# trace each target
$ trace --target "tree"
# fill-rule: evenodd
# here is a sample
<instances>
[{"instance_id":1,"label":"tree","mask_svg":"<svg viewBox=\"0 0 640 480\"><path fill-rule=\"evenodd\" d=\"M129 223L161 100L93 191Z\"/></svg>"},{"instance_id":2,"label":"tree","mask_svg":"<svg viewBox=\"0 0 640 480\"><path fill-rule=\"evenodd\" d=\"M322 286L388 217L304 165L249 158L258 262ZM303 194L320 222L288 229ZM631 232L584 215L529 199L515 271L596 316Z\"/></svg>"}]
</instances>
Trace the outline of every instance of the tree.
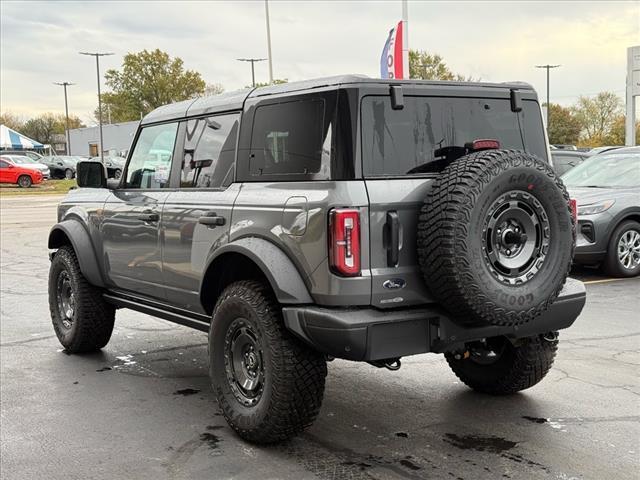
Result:
<instances>
[{"instance_id":1,"label":"tree","mask_svg":"<svg viewBox=\"0 0 640 480\"><path fill-rule=\"evenodd\" d=\"M8 111L0 114L0 124L19 132L21 131L24 125L24 121L23 118L11 112Z\"/></svg>"},{"instance_id":2,"label":"tree","mask_svg":"<svg viewBox=\"0 0 640 480\"><path fill-rule=\"evenodd\" d=\"M185 70L182 59L177 57L173 58L163 51L157 49L153 51L144 50L140 52L125 55L121 70L111 69L105 73L105 83L111 90L102 95L103 107L103 122L107 117L107 112L110 112L112 122L116 122L136 120L160 106L204 95L206 88L206 84L199 73L191 70Z\"/></svg>"},{"instance_id":3,"label":"tree","mask_svg":"<svg viewBox=\"0 0 640 480\"><path fill-rule=\"evenodd\" d=\"M614 92L601 92L596 97L592 98L581 96L578 100L576 105L572 108L572 112L583 127L581 138L581 144L585 146L597 146L604 145L606 139L611 133L616 120L622 112L622 101Z\"/></svg>"},{"instance_id":4,"label":"tree","mask_svg":"<svg viewBox=\"0 0 640 480\"><path fill-rule=\"evenodd\" d=\"M565 108L557 104L552 103L549 110L549 114L550 122L547 128L550 144L567 144L574 145L578 143L582 129L581 121L572 112L570 108Z\"/></svg>"},{"instance_id":5,"label":"tree","mask_svg":"<svg viewBox=\"0 0 640 480\"><path fill-rule=\"evenodd\" d=\"M211 83L206 86L204 91L203 96L210 96L220 94L224 92L224 88L221 84L217 83Z\"/></svg>"},{"instance_id":6,"label":"tree","mask_svg":"<svg viewBox=\"0 0 640 480\"><path fill-rule=\"evenodd\" d=\"M434 80L461 81L474 81L473 77L466 77L462 75L453 73L446 64L441 56L437 54L431 54L426 51L409 49L409 71L411 79Z\"/></svg>"},{"instance_id":7,"label":"tree","mask_svg":"<svg viewBox=\"0 0 640 480\"><path fill-rule=\"evenodd\" d=\"M29 119L22 128L21 133L41 143L46 144L54 143L54 136L58 134L65 134L66 120L65 115L49 113L45 113L39 116ZM81 128L85 126L78 117L74 116L69 116L69 129Z\"/></svg>"},{"instance_id":8,"label":"tree","mask_svg":"<svg viewBox=\"0 0 640 480\"><path fill-rule=\"evenodd\" d=\"M625 145L625 122L626 118L624 114L619 114L613 122L611 129L609 133L604 139L603 145ZM635 124L636 134L636 144L640 143L640 121Z\"/></svg>"}]
</instances>

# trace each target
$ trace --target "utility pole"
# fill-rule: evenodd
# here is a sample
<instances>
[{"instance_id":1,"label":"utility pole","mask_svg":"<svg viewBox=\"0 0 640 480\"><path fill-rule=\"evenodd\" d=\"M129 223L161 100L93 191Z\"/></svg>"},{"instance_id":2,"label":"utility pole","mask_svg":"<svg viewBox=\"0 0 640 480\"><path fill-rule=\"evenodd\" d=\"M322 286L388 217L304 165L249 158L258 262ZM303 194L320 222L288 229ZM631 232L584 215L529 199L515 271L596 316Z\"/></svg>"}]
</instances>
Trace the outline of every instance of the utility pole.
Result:
<instances>
[{"instance_id":1,"label":"utility pole","mask_svg":"<svg viewBox=\"0 0 640 480\"><path fill-rule=\"evenodd\" d=\"M68 105L67 92L67 87L75 84L67 82L53 82L54 84L59 86L63 86L64 90L65 109L66 125L66 154L70 156L71 142L70 144L69 121Z\"/></svg>"},{"instance_id":2,"label":"utility pole","mask_svg":"<svg viewBox=\"0 0 640 480\"><path fill-rule=\"evenodd\" d=\"M542 68L546 69L547 93L546 91L547 102L546 100L547 109L546 122L547 130L550 126L550 93L549 95L550 87L550 69L557 68L562 65L552 65L548 64L546 65L536 65L535 68Z\"/></svg>"},{"instance_id":3,"label":"utility pole","mask_svg":"<svg viewBox=\"0 0 640 480\"><path fill-rule=\"evenodd\" d=\"M250 62L251 64L252 84L253 87L255 87L255 76L254 63L259 62L267 60L268 59L262 58L239 58L236 60L243 62Z\"/></svg>"},{"instance_id":4,"label":"utility pole","mask_svg":"<svg viewBox=\"0 0 640 480\"><path fill-rule=\"evenodd\" d=\"M89 56L94 56L96 59L97 76L98 98L99 129L100 143L99 151L100 155L101 161L104 162L103 148L104 150L103 141L102 118L101 96L100 89L100 75L99 58L103 56L109 56L114 54L110 52L101 53L97 52L96 53L86 52L79 52L79 54Z\"/></svg>"},{"instance_id":5,"label":"utility pole","mask_svg":"<svg viewBox=\"0 0 640 480\"><path fill-rule=\"evenodd\" d=\"M270 30L269 9L268 0L265 0L266 27L267 35L268 58L269 72L269 84L273 84L273 69L272 58L271 39Z\"/></svg>"}]
</instances>

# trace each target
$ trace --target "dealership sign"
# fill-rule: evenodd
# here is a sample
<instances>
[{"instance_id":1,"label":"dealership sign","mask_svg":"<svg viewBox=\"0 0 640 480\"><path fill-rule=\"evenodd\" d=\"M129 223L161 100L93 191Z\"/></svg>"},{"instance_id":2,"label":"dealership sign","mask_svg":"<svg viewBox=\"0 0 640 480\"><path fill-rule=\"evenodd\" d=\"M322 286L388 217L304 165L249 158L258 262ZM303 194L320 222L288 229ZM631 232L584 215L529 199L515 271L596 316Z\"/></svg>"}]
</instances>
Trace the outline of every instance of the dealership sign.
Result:
<instances>
[{"instance_id":1,"label":"dealership sign","mask_svg":"<svg viewBox=\"0 0 640 480\"><path fill-rule=\"evenodd\" d=\"M380 61L381 78L397 79L401 79L405 78L405 73L408 78L408 72L404 72L403 65L403 21L400 21L395 28L391 29L383 49Z\"/></svg>"}]
</instances>

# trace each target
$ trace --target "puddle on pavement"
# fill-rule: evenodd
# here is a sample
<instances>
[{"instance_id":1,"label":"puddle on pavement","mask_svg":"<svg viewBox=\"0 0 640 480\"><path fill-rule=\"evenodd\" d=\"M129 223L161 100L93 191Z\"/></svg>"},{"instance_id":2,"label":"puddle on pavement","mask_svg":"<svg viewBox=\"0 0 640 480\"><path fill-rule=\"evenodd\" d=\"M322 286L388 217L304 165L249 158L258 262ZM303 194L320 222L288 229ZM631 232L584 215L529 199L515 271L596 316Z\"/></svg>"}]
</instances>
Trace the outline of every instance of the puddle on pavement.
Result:
<instances>
[{"instance_id":1,"label":"puddle on pavement","mask_svg":"<svg viewBox=\"0 0 640 480\"><path fill-rule=\"evenodd\" d=\"M200 434L200 438L201 442L205 443L211 449L216 450L218 447L219 442L220 444L220 439L218 436L208 432L207 432Z\"/></svg>"},{"instance_id":2,"label":"puddle on pavement","mask_svg":"<svg viewBox=\"0 0 640 480\"><path fill-rule=\"evenodd\" d=\"M460 449L467 450L474 450L484 452L484 451L499 454L507 451L517 446L517 443L500 437L490 436L468 435L459 435L446 432L444 441Z\"/></svg>"}]
</instances>

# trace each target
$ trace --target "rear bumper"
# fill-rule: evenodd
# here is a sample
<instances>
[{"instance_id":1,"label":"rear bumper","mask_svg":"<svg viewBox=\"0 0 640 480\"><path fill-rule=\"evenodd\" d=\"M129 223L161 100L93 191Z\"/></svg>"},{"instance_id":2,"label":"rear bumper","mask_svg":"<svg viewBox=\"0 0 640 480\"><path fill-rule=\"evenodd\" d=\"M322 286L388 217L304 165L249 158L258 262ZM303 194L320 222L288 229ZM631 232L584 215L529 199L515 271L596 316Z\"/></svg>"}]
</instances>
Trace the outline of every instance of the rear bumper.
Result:
<instances>
[{"instance_id":1,"label":"rear bumper","mask_svg":"<svg viewBox=\"0 0 640 480\"><path fill-rule=\"evenodd\" d=\"M547 311L533 321L521 326L507 327L492 326L480 327L462 327L453 322L444 309L438 306L386 311L371 308L357 309L332 309L313 306L283 307L283 313L286 327L320 352L339 358L361 361L388 359L429 352L439 353L457 349L466 342L501 335L518 338L567 328L573 324L585 304L586 294L584 284L574 279L567 279L565 286L557 299Z\"/></svg>"}]
</instances>

